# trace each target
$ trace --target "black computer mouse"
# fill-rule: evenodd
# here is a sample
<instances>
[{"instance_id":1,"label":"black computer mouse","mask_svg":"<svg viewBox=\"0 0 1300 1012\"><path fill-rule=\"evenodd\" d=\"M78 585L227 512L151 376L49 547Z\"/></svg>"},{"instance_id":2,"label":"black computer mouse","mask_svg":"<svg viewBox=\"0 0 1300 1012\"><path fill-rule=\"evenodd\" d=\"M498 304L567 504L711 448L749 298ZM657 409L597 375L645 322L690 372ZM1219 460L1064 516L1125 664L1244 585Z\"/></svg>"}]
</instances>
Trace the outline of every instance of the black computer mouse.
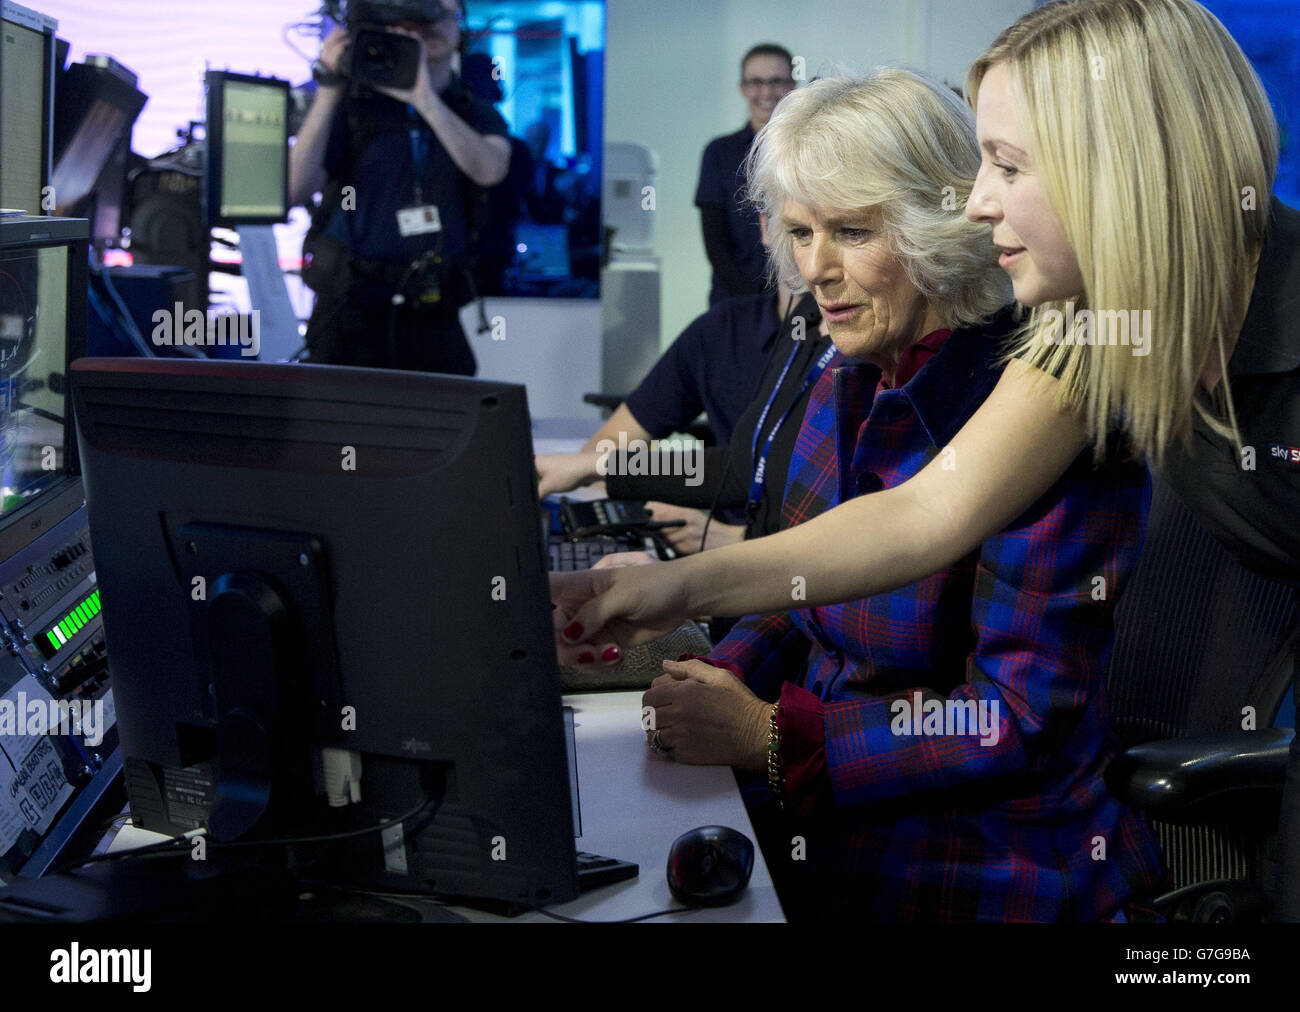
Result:
<instances>
[{"instance_id":1,"label":"black computer mouse","mask_svg":"<svg viewBox=\"0 0 1300 1012\"><path fill-rule=\"evenodd\" d=\"M689 906L721 906L732 903L748 883L754 864L754 844L747 836L731 828L719 826L706 826L694 829L678 837L671 846L667 864L667 880L674 898Z\"/></svg>"}]
</instances>

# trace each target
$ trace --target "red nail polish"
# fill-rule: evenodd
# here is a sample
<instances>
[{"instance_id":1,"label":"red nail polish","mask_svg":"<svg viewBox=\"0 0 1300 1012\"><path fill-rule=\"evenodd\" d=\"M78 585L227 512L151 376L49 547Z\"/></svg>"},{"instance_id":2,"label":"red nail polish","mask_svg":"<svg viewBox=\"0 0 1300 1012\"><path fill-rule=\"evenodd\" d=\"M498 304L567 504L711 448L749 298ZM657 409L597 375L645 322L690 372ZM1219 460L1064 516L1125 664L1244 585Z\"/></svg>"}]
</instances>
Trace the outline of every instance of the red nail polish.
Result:
<instances>
[{"instance_id":1,"label":"red nail polish","mask_svg":"<svg viewBox=\"0 0 1300 1012\"><path fill-rule=\"evenodd\" d=\"M563 631L563 635L570 640L577 640L582 636L583 630L580 624L576 621L570 623Z\"/></svg>"},{"instance_id":2,"label":"red nail polish","mask_svg":"<svg viewBox=\"0 0 1300 1012\"><path fill-rule=\"evenodd\" d=\"M594 654L589 651L583 651L578 658L578 663L583 664L588 664L594 662Z\"/></svg>"},{"instance_id":3,"label":"red nail polish","mask_svg":"<svg viewBox=\"0 0 1300 1012\"><path fill-rule=\"evenodd\" d=\"M602 655L602 660L608 663L611 663L619 660L621 655L617 647L611 646L604 651Z\"/></svg>"}]
</instances>

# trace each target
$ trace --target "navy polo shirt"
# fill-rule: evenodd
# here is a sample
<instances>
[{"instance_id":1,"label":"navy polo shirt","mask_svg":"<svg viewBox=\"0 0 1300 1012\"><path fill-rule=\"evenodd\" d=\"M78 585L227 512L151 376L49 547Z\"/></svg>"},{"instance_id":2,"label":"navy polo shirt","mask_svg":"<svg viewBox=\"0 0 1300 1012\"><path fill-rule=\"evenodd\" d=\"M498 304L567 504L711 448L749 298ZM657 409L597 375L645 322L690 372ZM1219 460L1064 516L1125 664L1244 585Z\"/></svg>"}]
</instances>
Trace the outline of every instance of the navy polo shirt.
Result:
<instances>
[{"instance_id":1,"label":"navy polo shirt","mask_svg":"<svg viewBox=\"0 0 1300 1012\"><path fill-rule=\"evenodd\" d=\"M758 210L745 199L746 182L742 168L756 134L748 122L740 131L714 139L709 143L704 152L695 200L696 207L716 206L726 208L733 257L738 267L753 279L756 287L766 288L767 255L763 245ZM715 295L720 287L716 276L713 283Z\"/></svg>"},{"instance_id":2,"label":"navy polo shirt","mask_svg":"<svg viewBox=\"0 0 1300 1012\"><path fill-rule=\"evenodd\" d=\"M655 438L663 438L689 424L703 410L719 444L729 444L736 422L755 394L768 355L780 329L776 296L773 292L725 300L692 322L677 338L625 403L638 422Z\"/></svg>"},{"instance_id":3,"label":"navy polo shirt","mask_svg":"<svg viewBox=\"0 0 1300 1012\"><path fill-rule=\"evenodd\" d=\"M464 251L467 244L466 204L474 185L464 177L428 124L410 107L381 94L357 102L346 96L335 113L323 164L328 177L355 188L355 210L337 209L323 232L342 243L351 253L362 258L406 264L435 248L441 236L443 255L452 260ZM401 238L396 212L415 205L415 148L424 152L422 205L437 205L443 232ZM459 80L455 77L440 97L480 134L506 136L509 128L493 106L475 97L467 107ZM352 150L348 112L355 108L374 136L359 157ZM416 144L412 143L412 127L417 131Z\"/></svg>"},{"instance_id":4,"label":"navy polo shirt","mask_svg":"<svg viewBox=\"0 0 1300 1012\"><path fill-rule=\"evenodd\" d=\"M1195 415L1191 449L1177 442L1168 450L1162 474L1209 532L1249 568L1273 578L1300 581L1300 212L1271 198L1270 218L1247 315L1227 369L1243 446L1254 451L1243 456L1226 440ZM1202 387L1196 393L1207 403Z\"/></svg>"}]
</instances>

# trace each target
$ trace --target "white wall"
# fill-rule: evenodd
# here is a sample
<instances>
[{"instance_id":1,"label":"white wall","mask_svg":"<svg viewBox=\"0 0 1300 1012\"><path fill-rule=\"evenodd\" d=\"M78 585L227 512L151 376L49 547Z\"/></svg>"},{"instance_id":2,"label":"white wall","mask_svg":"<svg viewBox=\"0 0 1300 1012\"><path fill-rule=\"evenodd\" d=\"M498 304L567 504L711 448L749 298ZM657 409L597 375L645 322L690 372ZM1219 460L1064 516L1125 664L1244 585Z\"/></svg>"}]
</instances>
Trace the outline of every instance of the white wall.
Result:
<instances>
[{"instance_id":1,"label":"white wall","mask_svg":"<svg viewBox=\"0 0 1300 1012\"><path fill-rule=\"evenodd\" d=\"M661 345L665 345L706 307L710 273L693 199L703 148L712 137L736 131L746 120L747 108L737 89L740 57L755 43L774 40L804 59L809 78L838 64L860 69L882 64L902 65L932 73L960 87L967 66L1004 28L1032 7L1031 0L825 0L801 5L779 0L608 0L608 44L606 58L606 139L647 144L660 156L657 189L657 250L664 262Z\"/></svg>"},{"instance_id":2,"label":"white wall","mask_svg":"<svg viewBox=\"0 0 1300 1012\"><path fill-rule=\"evenodd\" d=\"M492 331L477 333L480 323L476 303L461 311L461 320L479 365L478 377L525 384L531 414L535 418L590 418L593 430L600 423L598 409L582 403L583 394L601 391L601 305L596 299L486 299L484 306Z\"/></svg>"},{"instance_id":3,"label":"white wall","mask_svg":"<svg viewBox=\"0 0 1300 1012\"><path fill-rule=\"evenodd\" d=\"M304 19L315 5L309 0L179 0L155 3L132 0L18 0L23 5L59 19L59 36L71 42L70 62L80 62L87 53L108 53L139 75L139 88L150 96L134 129L133 150L150 157L176 146L175 129L205 116L203 74L208 63L212 69L273 75L298 83L310 78L310 62L286 46L281 33L285 25ZM299 38L297 45L311 47Z\"/></svg>"}]
</instances>

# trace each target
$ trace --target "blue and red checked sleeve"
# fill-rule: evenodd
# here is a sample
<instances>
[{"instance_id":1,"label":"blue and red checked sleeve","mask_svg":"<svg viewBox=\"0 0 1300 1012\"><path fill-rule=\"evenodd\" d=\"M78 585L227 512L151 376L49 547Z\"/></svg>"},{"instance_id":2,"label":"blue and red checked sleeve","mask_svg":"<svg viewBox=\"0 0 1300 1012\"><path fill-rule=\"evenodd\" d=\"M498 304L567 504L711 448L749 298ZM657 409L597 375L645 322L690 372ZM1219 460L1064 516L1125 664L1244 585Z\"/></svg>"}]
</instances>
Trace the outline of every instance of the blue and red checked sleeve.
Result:
<instances>
[{"instance_id":1,"label":"blue and red checked sleeve","mask_svg":"<svg viewBox=\"0 0 1300 1012\"><path fill-rule=\"evenodd\" d=\"M797 815L808 816L826 799L830 785L825 736L825 708L821 699L812 693L788 681L782 688L777 715L777 723L781 738L781 756L784 767L784 790L787 804Z\"/></svg>"},{"instance_id":2,"label":"blue and red checked sleeve","mask_svg":"<svg viewBox=\"0 0 1300 1012\"><path fill-rule=\"evenodd\" d=\"M770 702L776 700L786 679L805 665L812 643L795 622L791 613L779 613L769 615L751 616L740 621L705 659L710 663L736 672L755 695Z\"/></svg>"},{"instance_id":3,"label":"blue and red checked sleeve","mask_svg":"<svg viewBox=\"0 0 1300 1012\"><path fill-rule=\"evenodd\" d=\"M895 734L896 699L915 703L914 690L868 699L825 703L825 737L828 768L837 804L854 805L1020 773L1040 773L1054 760L1057 747L1069 741L1101 742L1106 722L1100 701L1112 636L1111 615L1120 586L1135 567L1142 545L1151 484L1145 468L1123 463L1094 471L1085 454L1028 513L982 545L970 618L979 639L967 662L967 680L945 696L921 689L923 700L973 700L996 712L996 742L973 734ZM1045 798L1040 803L1046 808L1057 801Z\"/></svg>"}]
</instances>

